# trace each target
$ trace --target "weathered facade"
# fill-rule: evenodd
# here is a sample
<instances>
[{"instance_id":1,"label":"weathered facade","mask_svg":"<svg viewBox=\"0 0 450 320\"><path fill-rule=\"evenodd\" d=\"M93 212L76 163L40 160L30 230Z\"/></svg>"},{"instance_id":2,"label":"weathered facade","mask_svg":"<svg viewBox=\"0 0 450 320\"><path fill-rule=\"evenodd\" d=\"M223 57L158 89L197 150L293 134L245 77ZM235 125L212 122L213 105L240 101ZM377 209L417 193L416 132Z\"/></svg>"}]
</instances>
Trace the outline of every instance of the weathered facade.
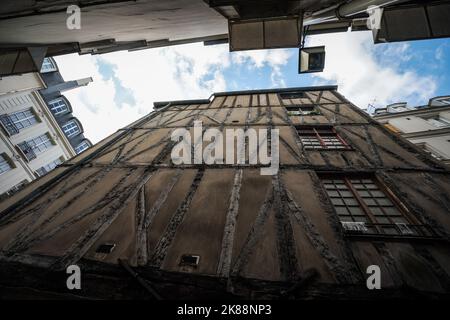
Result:
<instances>
[{"instance_id":1,"label":"weathered facade","mask_svg":"<svg viewBox=\"0 0 450 320\"><path fill-rule=\"evenodd\" d=\"M450 289L450 252L448 243L450 232L450 170L404 139L394 135L340 95L333 86L276 90L215 93L210 100L185 101L155 104L156 111L124 128L30 185L13 198L0 204L0 291L2 297L137 298L185 299L190 298L308 298L447 297ZM231 128L279 129L280 170L273 176L260 175L260 166L247 164L233 165L215 164L172 165L171 151L175 143L170 138L172 130L182 127L192 128L194 120L201 120L204 129L214 127L220 130ZM69 291L66 287L66 266L78 264L82 271L82 289ZM366 268L377 264L381 270L381 290L368 290L366 286Z\"/></svg>"}]
</instances>

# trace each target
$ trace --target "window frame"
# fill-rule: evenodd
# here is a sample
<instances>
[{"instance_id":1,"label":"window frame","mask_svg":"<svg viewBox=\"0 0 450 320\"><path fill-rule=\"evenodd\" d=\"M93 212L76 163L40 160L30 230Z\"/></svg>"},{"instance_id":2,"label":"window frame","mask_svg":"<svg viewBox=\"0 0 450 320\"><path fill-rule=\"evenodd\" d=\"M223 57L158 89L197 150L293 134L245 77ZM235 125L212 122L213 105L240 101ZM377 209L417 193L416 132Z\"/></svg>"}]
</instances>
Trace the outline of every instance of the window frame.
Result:
<instances>
[{"instance_id":1,"label":"window frame","mask_svg":"<svg viewBox=\"0 0 450 320\"><path fill-rule=\"evenodd\" d=\"M66 99L64 97L61 97L54 99L49 102L48 101L48 106L51 112L54 116L57 116L63 114L70 113L71 111L68 104ZM61 111L54 111L54 109L61 108L59 105L55 107L50 105L58 102L62 102L65 108L65 110Z\"/></svg>"},{"instance_id":2,"label":"window frame","mask_svg":"<svg viewBox=\"0 0 450 320\"><path fill-rule=\"evenodd\" d=\"M42 64L40 71L40 73L48 73L57 71L58 69L54 60L50 57L45 57ZM44 70L44 66L45 66L47 61L51 66L51 67Z\"/></svg>"},{"instance_id":3,"label":"window frame","mask_svg":"<svg viewBox=\"0 0 450 320\"><path fill-rule=\"evenodd\" d=\"M9 136L12 136L16 134L20 133L20 131L24 130L37 124L41 121L39 117L36 113L33 107L21 110L10 113L0 115L1 125ZM27 124L23 123L28 120ZM13 117L17 118L16 121Z\"/></svg>"},{"instance_id":4,"label":"window frame","mask_svg":"<svg viewBox=\"0 0 450 320\"><path fill-rule=\"evenodd\" d=\"M33 150L33 151L36 155L44 152L48 150L54 143L52 139L48 133L45 133L27 141L27 142ZM31 140L35 144L33 145L30 144ZM41 139L41 141L36 142L37 139ZM42 146L46 147L43 149L41 149L41 145ZM46 139L42 138L45 137Z\"/></svg>"},{"instance_id":5,"label":"window frame","mask_svg":"<svg viewBox=\"0 0 450 320\"><path fill-rule=\"evenodd\" d=\"M439 152L439 151L434 148L428 143L424 141L425 142L413 143L423 151L432 157L436 160L441 161L445 160L446 157Z\"/></svg>"},{"instance_id":6,"label":"window frame","mask_svg":"<svg viewBox=\"0 0 450 320\"><path fill-rule=\"evenodd\" d=\"M450 127L450 120L447 120L447 119L440 116L440 114L436 114L431 116L425 117L423 118L427 123L434 127L438 129L446 128Z\"/></svg>"},{"instance_id":7,"label":"window frame","mask_svg":"<svg viewBox=\"0 0 450 320\"><path fill-rule=\"evenodd\" d=\"M1 175L14 169L15 167L12 162L9 156L5 153L0 153L0 175ZM7 164L8 168L7 170L4 170L4 168Z\"/></svg>"},{"instance_id":8,"label":"window frame","mask_svg":"<svg viewBox=\"0 0 450 320\"><path fill-rule=\"evenodd\" d=\"M20 131L30 127L40 122L38 117L32 108L22 110L18 111L8 114L8 115L16 128ZM19 118L18 114L24 114L24 118L20 119ZM23 123L24 121L28 121L31 123L25 126ZM13 116L17 117L17 121L13 120L12 117ZM35 122L30 121L30 119L34 119ZM31 115L27 115L28 112ZM20 124L20 126L17 125Z\"/></svg>"},{"instance_id":9,"label":"window frame","mask_svg":"<svg viewBox=\"0 0 450 320\"><path fill-rule=\"evenodd\" d=\"M17 144L17 148L26 160L29 162L36 158L40 154L45 152L51 148L51 146L56 144L49 133L47 132L31 139L29 139ZM41 149L41 145L45 145L45 149ZM35 141L39 139L42 141ZM45 136L46 139L42 138Z\"/></svg>"},{"instance_id":10,"label":"window frame","mask_svg":"<svg viewBox=\"0 0 450 320\"><path fill-rule=\"evenodd\" d=\"M291 91L287 92L282 92L278 93L279 97L281 100L296 99L308 99L308 96L307 96L305 91Z\"/></svg>"},{"instance_id":11,"label":"window frame","mask_svg":"<svg viewBox=\"0 0 450 320\"><path fill-rule=\"evenodd\" d=\"M25 179L23 180L6 191L4 193L0 194L0 200L4 200L10 197L19 192L29 184L29 180Z\"/></svg>"},{"instance_id":12,"label":"window frame","mask_svg":"<svg viewBox=\"0 0 450 320\"><path fill-rule=\"evenodd\" d=\"M57 166L63 163L63 157L58 157L58 158L51 162L41 167L36 170L36 173L38 177L41 177L55 169Z\"/></svg>"},{"instance_id":13,"label":"window frame","mask_svg":"<svg viewBox=\"0 0 450 320\"><path fill-rule=\"evenodd\" d=\"M294 125L295 129L299 137L303 150L318 151L349 151L354 150L339 134L333 126L316 126ZM312 137L318 141L320 145L320 148L315 148L305 144L302 140L308 137ZM328 145L322 140L326 137L332 137L337 139L340 143L341 148L333 146ZM330 132L321 135L317 130L329 130ZM303 130L308 131L313 131L308 134L303 134L298 132Z\"/></svg>"},{"instance_id":14,"label":"window frame","mask_svg":"<svg viewBox=\"0 0 450 320\"><path fill-rule=\"evenodd\" d=\"M323 188L332 206L346 236L367 237L398 238L438 238L436 231L429 226L419 221L418 219L396 195L374 174L353 174L332 173L318 174ZM353 200L354 198L359 206L356 207L361 209L367 222L361 222L369 229L375 230L375 232L360 232L347 230L343 225L346 221L341 220L341 216L336 209L336 208L342 205L336 205L332 202L331 197L327 191L324 180L343 180L347 190L351 192ZM399 214L397 215L388 214L383 208L388 206L378 205L373 207L380 210L383 214L379 216L388 219L389 223L379 223L374 213L366 203L353 184L350 180L371 180L372 182L384 196L380 198L386 198L391 201L393 205ZM392 228L396 228L397 234L383 232L383 227ZM407 234L402 231L399 225L405 224L408 230L412 231L414 234ZM392 220L392 216L397 217L401 217L407 223L399 223ZM370 196L368 199L377 199L377 197ZM353 215L349 209L350 215L353 220ZM348 208L347 204L344 202L345 207ZM345 199L339 195L340 199Z\"/></svg>"},{"instance_id":15,"label":"window frame","mask_svg":"<svg viewBox=\"0 0 450 320\"><path fill-rule=\"evenodd\" d=\"M321 113L317 106L313 104L305 104L303 105L297 104L293 105L284 105L285 108L287 112L288 116L292 117L293 116L316 116L321 115ZM312 108L311 112L309 112L302 110L304 108ZM298 112L298 114L291 114L294 112ZM298 109L297 111L293 110L289 110L292 109Z\"/></svg>"},{"instance_id":16,"label":"window frame","mask_svg":"<svg viewBox=\"0 0 450 320\"><path fill-rule=\"evenodd\" d=\"M73 119L70 119L70 120L63 124L61 127L64 133L67 137L68 138L70 138L79 134L83 132L82 131L80 125L77 120ZM64 127L70 124L73 123L78 130L79 131L70 132L72 133L67 133L65 128ZM72 130L72 128L71 127L68 131Z\"/></svg>"},{"instance_id":17,"label":"window frame","mask_svg":"<svg viewBox=\"0 0 450 320\"><path fill-rule=\"evenodd\" d=\"M91 146L90 142L85 139L86 140L82 140L82 142L78 144L75 148L75 152L78 154L80 154L90 148ZM80 151L76 150L82 145L85 144L88 146L86 148Z\"/></svg>"}]
</instances>

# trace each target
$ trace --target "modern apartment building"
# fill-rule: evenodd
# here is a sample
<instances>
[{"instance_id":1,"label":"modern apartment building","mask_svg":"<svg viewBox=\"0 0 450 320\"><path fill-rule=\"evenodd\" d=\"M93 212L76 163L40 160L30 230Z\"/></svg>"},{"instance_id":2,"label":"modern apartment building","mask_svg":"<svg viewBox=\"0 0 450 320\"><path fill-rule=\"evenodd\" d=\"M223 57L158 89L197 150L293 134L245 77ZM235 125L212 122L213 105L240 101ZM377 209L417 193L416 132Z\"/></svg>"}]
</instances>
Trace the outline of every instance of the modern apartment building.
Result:
<instances>
[{"instance_id":1,"label":"modern apartment building","mask_svg":"<svg viewBox=\"0 0 450 320\"><path fill-rule=\"evenodd\" d=\"M450 96L441 96L430 99L428 105L414 107L410 107L405 103L398 103L390 105L385 108L377 109L373 117L387 128L395 133L400 135L418 146L437 159L442 161L447 164L450 164Z\"/></svg>"},{"instance_id":2,"label":"modern apartment building","mask_svg":"<svg viewBox=\"0 0 450 320\"><path fill-rule=\"evenodd\" d=\"M391 132L340 95L334 86L215 93L210 99L155 103L155 111L120 130L33 183L0 205L0 291L6 297L13 289L15 296L38 294L42 297L72 297L176 299L280 299L342 298L448 297L450 290L450 254L448 247L450 232L450 172L448 168L403 138ZM270 131L270 156L279 151L279 170L273 175L260 175L268 163L174 163L172 153L178 142L170 137L176 129L184 129L195 136L200 120L204 130L213 129L220 133L228 129ZM68 290L62 278L67 266L77 264L82 271L83 283L81 290ZM381 290L371 290L367 287L368 267L380 267ZM234 141L225 141L225 147L238 150ZM279 139L271 134L279 129Z\"/></svg>"},{"instance_id":3,"label":"modern apartment building","mask_svg":"<svg viewBox=\"0 0 450 320\"><path fill-rule=\"evenodd\" d=\"M73 82L64 82L57 70L56 65L51 58L45 58L56 67L52 70L44 65L42 73L30 73L17 76L4 77L0 81L0 183L0 198L4 199L18 191L25 185L35 179L44 175L65 161L88 148L91 144L83 135L82 127L78 120L72 116L69 102L60 95L60 87L69 84L74 88ZM58 84L45 79L52 75L60 78ZM81 85L86 84L80 79L76 84Z\"/></svg>"}]
</instances>

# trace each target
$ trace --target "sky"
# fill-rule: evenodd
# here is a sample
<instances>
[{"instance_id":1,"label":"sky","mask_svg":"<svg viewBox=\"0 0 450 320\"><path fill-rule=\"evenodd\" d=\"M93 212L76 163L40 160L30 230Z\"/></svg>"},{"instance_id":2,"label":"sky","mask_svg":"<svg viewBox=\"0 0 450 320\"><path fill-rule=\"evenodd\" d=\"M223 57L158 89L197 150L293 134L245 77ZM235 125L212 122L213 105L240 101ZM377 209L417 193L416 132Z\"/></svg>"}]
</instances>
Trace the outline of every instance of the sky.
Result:
<instances>
[{"instance_id":1,"label":"sky","mask_svg":"<svg viewBox=\"0 0 450 320\"><path fill-rule=\"evenodd\" d=\"M450 94L450 39L439 39L374 45L371 32L346 32L311 36L306 39L306 46L326 45L326 57L325 70L320 73L298 75L298 49L283 49L229 52L228 45L205 46L201 43L142 50L133 52L124 51L99 55L82 55L74 54L55 57L59 69L65 80L93 77L93 82L87 86L63 93L72 104L74 114L83 124L85 136L95 143L152 111L154 101L166 101L209 98L214 92L241 90L326 85L338 85L338 91L360 108L365 109L370 104L381 107L394 102L407 102L410 106L425 105L431 97Z\"/></svg>"}]
</instances>

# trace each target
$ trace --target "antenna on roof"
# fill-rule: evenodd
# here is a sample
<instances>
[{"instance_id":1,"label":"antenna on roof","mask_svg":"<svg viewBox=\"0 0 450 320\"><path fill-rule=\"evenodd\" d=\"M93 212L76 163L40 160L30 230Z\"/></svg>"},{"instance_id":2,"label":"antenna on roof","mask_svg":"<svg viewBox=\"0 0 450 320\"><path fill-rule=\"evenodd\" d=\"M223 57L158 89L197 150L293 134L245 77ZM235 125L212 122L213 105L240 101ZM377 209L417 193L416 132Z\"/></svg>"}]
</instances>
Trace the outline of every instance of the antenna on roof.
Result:
<instances>
[{"instance_id":1,"label":"antenna on roof","mask_svg":"<svg viewBox=\"0 0 450 320\"><path fill-rule=\"evenodd\" d=\"M376 101L376 98L374 98L370 104L369 102L367 108L367 112L368 114L372 114L374 113L376 109L375 105Z\"/></svg>"}]
</instances>

